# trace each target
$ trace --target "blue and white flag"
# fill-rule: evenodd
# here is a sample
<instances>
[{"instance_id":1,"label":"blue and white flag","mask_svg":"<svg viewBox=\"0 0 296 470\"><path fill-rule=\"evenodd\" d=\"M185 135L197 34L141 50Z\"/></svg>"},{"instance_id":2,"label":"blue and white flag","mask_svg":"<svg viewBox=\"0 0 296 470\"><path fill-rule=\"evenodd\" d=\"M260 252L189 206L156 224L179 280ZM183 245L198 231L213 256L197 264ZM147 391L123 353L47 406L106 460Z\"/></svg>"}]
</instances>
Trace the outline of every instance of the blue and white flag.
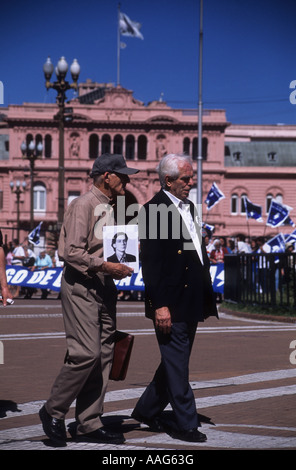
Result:
<instances>
[{"instance_id":1,"label":"blue and white flag","mask_svg":"<svg viewBox=\"0 0 296 470\"><path fill-rule=\"evenodd\" d=\"M31 243L35 245L38 245L40 242L40 234L41 226L43 222L40 222L38 226L29 233L28 237L28 241Z\"/></svg>"},{"instance_id":2,"label":"blue and white flag","mask_svg":"<svg viewBox=\"0 0 296 470\"><path fill-rule=\"evenodd\" d=\"M119 19L119 31L121 35L135 37L142 39L144 39L144 38L140 31L141 25L140 23L130 20L130 18L125 14L120 12Z\"/></svg>"},{"instance_id":3,"label":"blue and white flag","mask_svg":"<svg viewBox=\"0 0 296 470\"><path fill-rule=\"evenodd\" d=\"M290 226L295 227L295 224L289 216L285 219L284 224L285 225L292 225Z\"/></svg>"},{"instance_id":4,"label":"blue and white flag","mask_svg":"<svg viewBox=\"0 0 296 470\"><path fill-rule=\"evenodd\" d=\"M258 222L263 222L262 215L262 206L260 206L251 202L247 197L244 197L244 204L247 218L252 218L254 219Z\"/></svg>"},{"instance_id":5,"label":"blue and white flag","mask_svg":"<svg viewBox=\"0 0 296 470\"><path fill-rule=\"evenodd\" d=\"M204 222L202 224L202 235L203 237L207 236L211 237L215 229L215 226L213 225L208 224Z\"/></svg>"},{"instance_id":6,"label":"blue and white flag","mask_svg":"<svg viewBox=\"0 0 296 470\"><path fill-rule=\"evenodd\" d=\"M286 241L283 234L281 233L266 242L266 245L268 245L271 253L278 253L285 252L285 247Z\"/></svg>"},{"instance_id":7,"label":"blue and white flag","mask_svg":"<svg viewBox=\"0 0 296 470\"><path fill-rule=\"evenodd\" d=\"M282 204L272 199L269 211L267 220L266 225L273 227L277 227L283 224L289 215L290 210L292 210L292 208L288 206Z\"/></svg>"},{"instance_id":8,"label":"blue and white flag","mask_svg":"<svg viewBox=\"0 0 296 470\"><path fill-rule=\"evenodd\" d=\"M215 293L219 293L223 294L224 292L224 282L225 278L224 273L225 273L224 268L224 263L219 263L210 266L210 274L212 282L213 290Z\"/></svg>"},{"instance_id":9,"label":"blue and white flag","mask_svg":"<svg viewBox=\"0 0 296 470\"><path fill-rule=\"evenodd\" d=\"M283 237L285 237L285 241L286 245L288 243L293 243L294 247L295 250L296 244L296 233L293 232L292 234L287 234Z\"/></svg>"},{"instance_id":10,"label":"blue and white flag","mask_svg":"<svg viewBox=\"0 0 296 470\"><path fill-rule=\"evenodd\" d=\"M210 210L216 204L221 200L225 198L225 195L219 189L215 182L214 182L209 192L205 201L205 202L207 205L207 209Z\"/></svg>"}]
</instances>

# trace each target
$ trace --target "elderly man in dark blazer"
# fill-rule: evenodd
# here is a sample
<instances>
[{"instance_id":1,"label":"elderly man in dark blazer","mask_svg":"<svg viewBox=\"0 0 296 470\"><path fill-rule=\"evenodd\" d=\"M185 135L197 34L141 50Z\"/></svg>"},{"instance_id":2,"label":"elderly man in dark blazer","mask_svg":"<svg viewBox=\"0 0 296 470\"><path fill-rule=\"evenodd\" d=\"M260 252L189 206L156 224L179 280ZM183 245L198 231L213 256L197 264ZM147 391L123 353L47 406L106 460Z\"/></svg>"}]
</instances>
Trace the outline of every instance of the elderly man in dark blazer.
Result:
<instances>
[{"instance_id":1,"label":"elderly man in dark blazer","mask_svg":"<svg viewBox=\"0 0 296 470\"><path fill-rule=\"evenodd\" d=\"M171 154L164 157L158 167L160 181L162 188L142 209L139 215L139 222L142 268L145 291L146 315L153 320L161 355L161 362L151 382L137 403L132 415L133 418L148 425L156 431L166 430L172 437L191 442L205 442L206 436L197 429L200 424L193 393L189 383L189 359L198 323L203 321L210 315L218 316L209 271L209 263L205 248L201 240L201 232L195 205L187 199L190 190L193 184L193 171L191 161L187 156ZM176 423L174 429L165 429L159 415L169 403L172 407Z\"/></svg>"}]
</instances>

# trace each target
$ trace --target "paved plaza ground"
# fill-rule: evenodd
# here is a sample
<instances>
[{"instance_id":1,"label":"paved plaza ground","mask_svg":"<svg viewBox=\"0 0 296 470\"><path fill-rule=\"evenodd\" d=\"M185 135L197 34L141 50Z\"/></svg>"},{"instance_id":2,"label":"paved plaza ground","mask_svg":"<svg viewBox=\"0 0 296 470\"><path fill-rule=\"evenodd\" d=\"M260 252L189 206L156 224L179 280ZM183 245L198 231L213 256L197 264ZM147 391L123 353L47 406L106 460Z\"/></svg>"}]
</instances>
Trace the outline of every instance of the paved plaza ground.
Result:
<instances>
[{"instance_id":1,"label":"paved plaza ground","mask_svg":"<svg viewBox=\"0 0 296 470\"><path fill-rule=\"evenodd\" d=\"M296 420L295 409L296 387L296 365L293 361L296 336L296 323L252 319L220 312L220 319L210 319L199 325L190 363L190 380L196 399L196 405L202 420L202 430L207 436L207 442L200 444L192 444L173 439L165 433L153 433L146 427L133 420L130 415L137 400L151 379L159 361L159 353L151 322L144 317L144 304L139 301L120 301L118 305L118 329L130 332L136 336L127 378L121 382L110 382L105 405L104 423L115 429L122 429L126 439L124 446L72 442L70 434L66 447L61 451L74 450L101 450L97 457L105 464L112 455L135 456L138 460L144 451L143 461L153 453L171 453L182 459L191 455L206 456L201 451L219 451L226 450L239 451L296 450ZM48 396L52 383L61 367L65 351L65 340L60 301L53 295L45 301L37 297L30 300L16 299L14 306L0 308L0 338L4 352L4 363L0 365L0 450L55 450L43 432L38 415L38 411ZM74 403L66 420L67 425L74 423ZM168 408L164 414L171 420L171 412ZM108 461L109 464L121 464L117 462Z\"/></svg>"}]
</instances>

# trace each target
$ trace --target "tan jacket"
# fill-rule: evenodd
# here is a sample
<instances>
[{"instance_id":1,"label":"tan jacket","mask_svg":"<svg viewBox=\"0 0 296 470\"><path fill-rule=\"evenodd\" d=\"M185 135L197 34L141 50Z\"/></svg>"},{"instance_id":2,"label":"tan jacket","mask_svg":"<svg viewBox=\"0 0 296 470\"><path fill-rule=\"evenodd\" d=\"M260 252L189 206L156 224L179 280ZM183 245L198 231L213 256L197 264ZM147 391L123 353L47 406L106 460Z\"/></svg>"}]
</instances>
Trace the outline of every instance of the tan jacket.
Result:
<instances>
[{"instance_id":1,"label":"tan jacket","mask_svg":"<svg viewBox=\"0 0 296 470\"><path fill-rule=\"evenodd\" d=\"M103 262L103 225L114 225L114 215L110 199L93 185L90 190L85 194L73 200L69 206L65 214L59 240L58 254L60 259L86 276L91 277L94 273L98 271Z\"/></svg>"}]
</instances>

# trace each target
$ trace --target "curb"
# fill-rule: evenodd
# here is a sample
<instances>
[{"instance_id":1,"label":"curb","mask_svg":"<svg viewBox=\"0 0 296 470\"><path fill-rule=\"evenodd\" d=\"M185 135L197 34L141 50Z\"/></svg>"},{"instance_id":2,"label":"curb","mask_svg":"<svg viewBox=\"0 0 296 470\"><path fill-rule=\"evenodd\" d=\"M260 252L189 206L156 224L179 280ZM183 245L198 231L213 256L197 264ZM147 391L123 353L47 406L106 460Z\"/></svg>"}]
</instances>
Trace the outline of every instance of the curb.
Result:
<instances>
[{"instance_id":1,"label":"curb","mask_svg":"<svg viewBox=\"0 0 296 470\"><path fill-rule=\"evenodd\" d=\"M296 318L294 317L275 315L266 314L252 313L243 312L231 310L231 309L230 309L225 308L221 309L221 314L223 311L223 313L241 317L243 317L256 320L281 322L290 323L296 323Z\"/></svg>"}]
</instances>

